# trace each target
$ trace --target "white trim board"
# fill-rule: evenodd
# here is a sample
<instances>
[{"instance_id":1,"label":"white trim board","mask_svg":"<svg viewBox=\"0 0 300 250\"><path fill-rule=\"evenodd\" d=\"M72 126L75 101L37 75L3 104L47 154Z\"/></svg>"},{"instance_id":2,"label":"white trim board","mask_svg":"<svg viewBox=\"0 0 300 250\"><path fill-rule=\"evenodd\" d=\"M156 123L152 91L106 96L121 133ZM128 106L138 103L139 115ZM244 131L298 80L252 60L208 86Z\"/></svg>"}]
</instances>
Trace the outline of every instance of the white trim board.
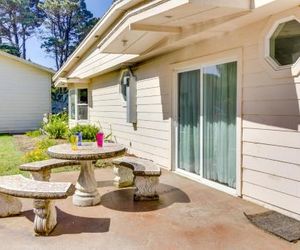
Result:
<instances>
[{"instance_id":1,"label":"white trim board","mask_svg":"<svg viewBox=\"0 0 300 250\"><path fill-rule=\"evenodd\" d=\"M229 194L237 197L238 195L235 189L231 188L213 181L208 180L202 177L197 175L180 169L177 169L173 172L179 175L190 179L197 182L208 186L218 190Z\"/></svg>"}]
</instances>

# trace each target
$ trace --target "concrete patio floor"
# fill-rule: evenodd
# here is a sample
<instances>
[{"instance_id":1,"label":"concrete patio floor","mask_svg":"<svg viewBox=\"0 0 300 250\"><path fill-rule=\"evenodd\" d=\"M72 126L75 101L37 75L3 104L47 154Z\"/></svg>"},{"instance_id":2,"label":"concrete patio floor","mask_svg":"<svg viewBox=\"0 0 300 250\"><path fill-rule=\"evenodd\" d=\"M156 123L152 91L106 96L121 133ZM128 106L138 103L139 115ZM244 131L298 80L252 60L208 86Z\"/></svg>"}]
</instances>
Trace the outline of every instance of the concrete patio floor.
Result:
<instances>
[{"instance_id":1,"label":"concrete patio floor","mask_svg":"<svg viewBox=\"0 0 300 250\"><path fill-rule=\"evenodd\" d=\"M300 249L300 243L289 243L265 232L252 225L244 216L242 212L256 213L264 210L263 208L239 198L236 198L172 173L164 171L161 178L160 193L160 201L154 202L132 202L133 189L127 189L117 190L112 184L113 175L111 169L96 170L96 176L102 200L100 205L87 208L73 207L71 198L56 202L58 213L58 219L59 223L50 237L35 237L33 233L32 200L23 200L23 212L19 217L0 218L0 249L119 249L156 249L181 249L262 249ZM52 180L61 181L76 181L79 172L69 172L67 173L53 174Z\"/></svg>"}]
</instances>

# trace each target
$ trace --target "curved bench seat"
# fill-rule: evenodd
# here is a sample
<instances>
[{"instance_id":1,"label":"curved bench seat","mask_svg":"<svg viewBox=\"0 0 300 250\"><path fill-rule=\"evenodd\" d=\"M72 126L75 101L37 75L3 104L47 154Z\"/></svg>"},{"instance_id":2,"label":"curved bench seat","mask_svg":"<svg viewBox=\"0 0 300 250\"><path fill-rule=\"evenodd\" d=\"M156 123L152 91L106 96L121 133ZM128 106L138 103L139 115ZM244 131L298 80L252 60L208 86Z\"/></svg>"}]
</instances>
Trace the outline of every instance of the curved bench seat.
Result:
<instances>
[{"instance_id":1,"label":"curved bench seat","mask_svg":"<svg viewBox=\"0 0 300 250\"><path fill-rule=\"evenodd\" d=\"M134 183L136 189L134 195L134 201L147 200L155 200L159 199L157 192L157 187L159 183L159 177L161 174L161 169L152 161L144 159L133 157L126 156L119 158L113 160L114 168L114 172L116 176L114 180L114 184L118 187L126 187L130 186Z\"/></svg>"},{"instance_id":2,"label":"curved bench seat","mask_svg":"<svg viewBox=\"0 0 300 250\"><path fill-rule=\"evenodd\" d=\"M136 176L160 176L161 174L161 169L152 161L145 159L138 158L134 157L122 157L114 160L113 159L113 164L122 166L127 167L133 170L133 174Z\"/></svg>"},{"instance_id":3,"label":"curved bench seat","mask_svg":"<svg viewBox=\"0 0 300 250\"><path fill-rule=\"evenodd\" d=\"M65 166L70 166L79 165L81 164L77 161L66 160L56 159L50 159L46 160L27 163L20 166L19 167L20 170L27 171L34 171L36 172L46 170L50 170L54 168L64 167Z\"/></svg>"},{"instance_id":4,"label":"curved bench seat","mask_svg":"<svg viewBox=\"0 0 300 250\"><path fill-rule=\"evenodd\" d=\"M20 170L24 171L28 171L32 174L31 175L34 180L43 181L48 181L50 180L51 170L55 168L58 168L68 166L80 165L81 164L77 161L66 160L58 159L53 159L55 158L51 159L39 161L27 163L20 166L19 167Z\"/></svg>"},{"instance_id":5,"label":"curved bench seat","mask_svg":"<svg viewBox=\"0 0 300 250\"><path fill-rule=\"evenodd\" d=\"M56 211L53 200L58 199L65 199L69 196L74 195L75 187L72 183L62 182L48 182L38 181L26 178L20 175L15 175L13 176L0 176L0 217L6 217L11 215L15 215L20 213L22 206L20 200L14 197L34 199L33 210L35 215L34 224L34 230L37 235L48 235L53 230L57 223Z\"/></svg>"},{"instance_id":6,"label":"curved bench seat","mask_svg":"<svg viewBox=\"0 0 300 250\"><path fill-rule=\"evenodd\" d=\"M23 177L22 175L15 175L11 176L0 176L0 193L10 195L15 197L37 199L65 199L69 196L73 195L75 189L74 185L70 183L56 182L49 182L37 181Z\"/></svg>"}]
</instances>

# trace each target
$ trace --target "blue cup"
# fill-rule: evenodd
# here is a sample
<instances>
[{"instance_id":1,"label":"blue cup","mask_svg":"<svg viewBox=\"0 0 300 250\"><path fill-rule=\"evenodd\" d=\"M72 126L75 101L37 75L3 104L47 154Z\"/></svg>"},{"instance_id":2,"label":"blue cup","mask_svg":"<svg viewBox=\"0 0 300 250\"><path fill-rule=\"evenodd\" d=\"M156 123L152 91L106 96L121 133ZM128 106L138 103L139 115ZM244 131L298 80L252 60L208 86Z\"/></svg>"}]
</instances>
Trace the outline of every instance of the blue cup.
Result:
<instances>
[{"instance_id":1,"label":"blue cup","mask_svg":"<svg viewBox=\"0 0 300 250\"><path fill-rule=\"evenodd\" d=\"M76 134L78 138L78 141L77 145L80 146L82 146L82 132L80 132L76 133Z\"/></svg>"}]
</instances>

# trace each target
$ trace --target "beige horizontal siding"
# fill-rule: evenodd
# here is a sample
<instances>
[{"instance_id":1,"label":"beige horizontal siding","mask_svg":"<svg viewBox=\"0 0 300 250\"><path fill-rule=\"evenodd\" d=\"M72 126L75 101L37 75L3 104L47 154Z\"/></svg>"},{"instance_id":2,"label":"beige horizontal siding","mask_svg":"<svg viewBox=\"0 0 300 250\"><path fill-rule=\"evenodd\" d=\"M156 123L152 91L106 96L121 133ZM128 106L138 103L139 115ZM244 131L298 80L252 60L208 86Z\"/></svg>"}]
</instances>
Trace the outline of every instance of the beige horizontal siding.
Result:
<instances>
[{"instance_id":1,"label":"beige horizontal siding","mask_svg":"<svg viewBox=\"0 0 300 250\"><path fill-rule=\"evenodd\" d=\"M257 74L265 72L265 70L260 59L258 58L251 59L247 58L248 59L244 61L244 73L245 75L252 74Z\"/></svg>"},{"instance_id":2,"label":"beige horizontal siding","mask_svg":"<svg viewBox=\"0 0 300 250\"><path fill-rule=\"evenodd\" d=\"M288 72L275 70L264 60L264 38L274 22L268 22L276 19L276 15L273 16L211 40L207 40L138 64L134 72L137 78L137 89L138 121L136 130L131 124L126 123L126 111L119 92L119 71L93 79L92 90L92 103L90 113L91 121L96 122L100 120L108 133L110 124L118 142L123 143L136 155L154 160L162 166L171 167L171 159L170 148L175 142L170 140L171 128L170 119L172 115L172 90L177 85L173 81L173 64L216 54L238 48L242 50L243 59L241 63L242 77L242 166L242 195L253 200L265 203L285 211L300 214L300 199L299 194L300 172L300 136L299 132L300 116L300 78L296 79ZM108 59L92 53L89 59L85 58L83 64L72 73L81 77L101 69L101 63ZM287 11L286 17L295 12L300 13L299 9ZM281 12L280 17L285 15Z\"/></svg>"},{"instance_id":3,"label":"beige horizontal siding","mask_svg":"<svg viewBox=\"0 0 300 250\"><path fill-rule=\"evenodd\" d=\"M278 146L289 147L298 148L300 149L300 132L284 131L260 130L254 129L247 129L245 128L243 132L243 140L246 142L250 142L264 144Z\"/></svg>"},{"instance_id":4,"label":"beige horizontal siding","mask_svg":"<svg viewBox=\"0 0 300 250\"><path fill-rule=\"evenodd\" d=\"M242 137L243 143L243 169L242 174L243 184L243 188L242 192L244 196L275 207L282 211L288 211L300 215L300 137L299 128L300 122L300 86L299 81L292 76L288 71L275 71L264 59L264 52L262 48L263 40L266 34L261 32L261 39L254 45L244 47L243 94L243 133ZM265 32L269 32L270 28L265 28ZM277 20L275 15L272 19Z\"/></svg>"},{"instance_id":5,"label":"beige horizontal siding","mask_svg":"<svg viewBox=\"0 0 300 250\"><path fill-rule=\"evenodd\" d=\"M259 57L259 48L257 44L255 44L248 46L244 46L244 58L247 58L249 60L258 59Z\"/></svg>"},{"instance_id":6,"label":"beige horizontal siding","mask_svg":"<svg viewBox=\"0 0 300 250\"><path fill-rule=\"evenodd\" d=\"M143 97L137 98L137 105L155 105L160 104L160 105L164 104L168 104L168 100L166 100L167 95L161 95L159 96L153 96Z\"/></svg>"},{"instance_id":7,"label":"beige horizontal siding","mask_svg":"<svg viewBox=\"0 0 300 250\"><path fill-rule=\"evenodd\" d=\"M122 143L128 147L131 153L137 154L138 156L154 160L162 166L167 167L169 159L169 134L170 124L168 120L164 119L165 115L170 113L170 107L165 108L165 104L169 106L168 94L161 95L160 83L158 77L146 78L144 74L141 80L137 80L137 110L138 122L135 129L133 125L126 122L126 108L119 92L119 74L115 75L111 74L110 77L105 77L95 78L91 87L92 98L93 102L90 111L91 121L95 123L99 120L104 129L105 133L109 133L111 127L113 135L118 142ZM137 76L142 76L142 72Z\"/></svg>"},{"instance_id":8,"label":"beige horizontal siding","mask_svg":"<svg viewBox=\"0 0 300 250\"><path fill-rule=\"evenodd\" d=\"M300 164L300 149L296 148L284 147L270 145L244 142L243 145L243 154L246 155L255 156L268 159L286 162L286 163L299 164Z\"/></svg>"},{"instance_id":9,"label":"beige horizontal siding","mask_svg":"<svg viewBox=\"0 0 300 250\"><path fill-rule=\"evenodd\" d=\"M300 177L300 165L270 159L262 158L255 156L244 155L243 160L243 165L244 169L246 169L264 173L269 175L272 176L276 176L296 181L299 181Z\"/></svg>"},{"instance_id":10,"label":"beige horizontal siding","mask_svg":"<svg viewBox=\"0 0 300 250\"><path fill-rule=\"evenodd\" d=\"M287 83L289 84L279 85L274 85L276 84L265 86L255 87L249 88L245 87L243 93L243 97L244 101L268 101L268 100L272 101L283 100L299 100L300 98L300 84L296 84L292 82Z\"/></svg>"},{"instance_id":11,"label":"beige horizontal siding","mask_svg":"<svg viewBox=\"0 0 300 250\"><path fill-rule=\"evenodd\" d=\"M294 99L296 100L282 100L260 101L244 101L243 106L243 111L244 115L272 115L293 116L297 116L299 115L299 111L300 105L299 100Z\"/></svg>"},{"instance_id":12,"label":"beige horizontal siding","mask_svg":"<svg viewBox=\"0 0 300 250\"><path fill-rule=\"evenodd\" d=\"M244 115L243 118L243 128L261 129L265 130L282 131L300 131L300 117L298 116L285 116L276 115L278 116L266 115Z\"/></svg>"},{"instance_id":13,"label":"beige horizontal siding","mask_svg":"<svg viewBox=\"0 0 300 250\"><path fill-rule=\"evenodd\" d=\"M294 80L292 76L288 78L271 78L267 71L266 70L258 73L245 74L244 77L243 85L246 87L257 86L265 86L272 85L270 86L278 85L282 84L282 85L286 84L290 84L293 83ZM260 64L263 68L264 66Z\"/></svg>"},{"instance_id":14,"label":"beige horizontal siding","mask_svg":"<svg viewBox=\"0 0 300 250\"><path fill-rule=\"evenodd\" d=\"M290 212L296 213L300 216L300 205L299 198L280 192L261 186L244 181L243 186L243 194L254 199L271 205L279 208L284 209Z\"/></svg>"},{"instance_id":15,"label":"beige horizontal siding","mask_svg":"<svg viewBox=\"0 0 300 250\"><path fill-rule=\"evenodd\" d=\"M300 182L298 181L293 180L281 177L282 176L277 176L264 173L247 169L244 169L243 173L244 181L250 183L265 187L266 188L271 189L275 191L283 193L287 195L293 196L297 198L300 198Z\"/></svg>"}]
</instances>

